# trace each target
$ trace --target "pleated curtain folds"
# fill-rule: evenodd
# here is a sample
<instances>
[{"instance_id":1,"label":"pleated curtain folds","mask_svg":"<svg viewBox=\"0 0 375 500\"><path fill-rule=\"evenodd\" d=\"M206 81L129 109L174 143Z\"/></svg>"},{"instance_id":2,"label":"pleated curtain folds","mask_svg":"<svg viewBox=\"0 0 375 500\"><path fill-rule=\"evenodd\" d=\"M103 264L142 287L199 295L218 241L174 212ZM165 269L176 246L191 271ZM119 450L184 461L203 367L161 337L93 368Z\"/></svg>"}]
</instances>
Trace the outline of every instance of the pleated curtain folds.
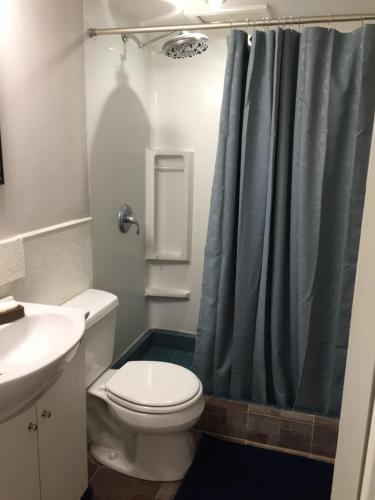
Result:
<instances>
[{"instance_id":1,"label":"pleated curtain folds","mask_svg":"<svg viewBox=\"0 0 375 500\"><path fill-rule=\"evenodd\" d=\"M249 48L247 33L233 30L228 38L228 51L216 162L205 252L202 292L194 366L207 392L222 396L333 415L340 413L354 286L375 105L375 25L366 25L352 32L344 33L323 28L305 28L301 34L292 30L256 31Z\"/></svg>"}]
</instances>

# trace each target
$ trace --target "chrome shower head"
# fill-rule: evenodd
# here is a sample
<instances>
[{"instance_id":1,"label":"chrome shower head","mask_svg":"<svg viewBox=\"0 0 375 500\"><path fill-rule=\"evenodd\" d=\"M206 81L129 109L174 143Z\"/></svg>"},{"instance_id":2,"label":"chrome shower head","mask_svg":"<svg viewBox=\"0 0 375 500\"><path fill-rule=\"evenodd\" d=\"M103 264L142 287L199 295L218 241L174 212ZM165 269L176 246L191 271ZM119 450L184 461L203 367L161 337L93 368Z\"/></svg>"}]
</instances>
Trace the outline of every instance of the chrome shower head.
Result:
<instances>
[{"instance_id":1,"label":"chrome shower head","mask_svg":"<svg viewBox=\"0 0 375 500\"><path fill-rule=\"evenodd\" d=\"M208 37L201 33L197 32L189 32L185 31L169 39L163 46L162 53L168 57L175 59L181 59L195 56L201 54L207 50L208 46Z\"/></svg>"}]
</instances>

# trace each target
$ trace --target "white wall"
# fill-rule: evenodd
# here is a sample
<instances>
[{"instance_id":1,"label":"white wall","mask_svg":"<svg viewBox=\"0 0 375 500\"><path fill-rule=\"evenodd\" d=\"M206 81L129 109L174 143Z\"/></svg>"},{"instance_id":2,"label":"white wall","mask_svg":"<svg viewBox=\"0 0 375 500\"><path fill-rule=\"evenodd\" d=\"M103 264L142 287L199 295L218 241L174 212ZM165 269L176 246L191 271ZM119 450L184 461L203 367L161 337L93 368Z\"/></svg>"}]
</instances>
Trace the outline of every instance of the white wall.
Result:
<instances>
[{"instance_id":1,"label":"white wall","mask_svg":"<svg viewBox=\"0 0 375 500\"><path fill-rule=\"evenodd\" d=\"M0 239L5 237L89 215L85 127L85 115L83 59L83 39L82 4L74 0L0 0L0 118L5 176L5 185L0 187Z\"/></svg>"},{"instance_id":2,"label":"white wall","mask_svg":"<svg viewBox=\"0 0 375 500\"><path fill-rule=\"evenodd\" d=\"M148 283L151 287L188 289L192 292L189 301L149 298L148 316L149 326L154 327L195 332L200 302L204 248L205 244L212 182L216 151L226 56L226 32L211 33L209 51L199 56L185 60L171 60L152 49L150 62L151 66L150 96L151 122L151 134L150 147L157 149L195 149L194 181L193 186L193 222L191 263L186 264L167 262L149 263Z\"/></svg>"},{"instance_id":3,"label":"white wall","mask_svg":"<svg viewBox=\"0 0 375 500\"><path fill-rule=\"evenodd\" d=\"M120 353L147 328L146 305L144 294L146 279L146 269L144 257L144 220L145 204L144 189L145 169L144 164L145 150L149 142L148 96L149 82L147 52L139 49L132 41L128 42L125 55L124 45L120 37L100 37L86 40L85 49L88 146L91 209L93 220L93 250L94 286L113 292L119 297L120 303L118 314L115 355ZM116 19L113 2L109 0L84 0L86 28L94 26L110 26L135 23L131 18ZM138 237L134 228L124 235L119 231L117 221L118 211L123 203L130 204L141 226L141 233Z\"/></svg>"},{"instance_id":4,"label":"white wall","mask_svg":"<svg viewBox=\"0 0 375 500\"><path fill-rule=\"evenodd\" d=\"M58 224L87 217L89 213L88 184L85 126L84 73L83 62L83 15L81 2L72 0L0 0L0 120L6 185L0 186L0 246L4 238L43 228L43 231L25 235L24 245L26 277L0 287L0 295L13 294L19 299L58 304L89 287L92 281L90 221L50 228ZM0 267L6 268L9 263L0 261Z\"/></svg>"},{"instance_id":5,"label":"white wall","mask_svg":"<svg viewBox=\"0 0 375 500\"><path fill-rule=\"evenodd\" d=\"M59 305L92 286L92 256L90 218L80 219L56 226L52 226L28 233L22 235L25 258L25 277L0 286L0 297L12 295L20 300L46 304L54 304ZM0 262L0 270L4 263Z\"/></svg>"}]
</instances>

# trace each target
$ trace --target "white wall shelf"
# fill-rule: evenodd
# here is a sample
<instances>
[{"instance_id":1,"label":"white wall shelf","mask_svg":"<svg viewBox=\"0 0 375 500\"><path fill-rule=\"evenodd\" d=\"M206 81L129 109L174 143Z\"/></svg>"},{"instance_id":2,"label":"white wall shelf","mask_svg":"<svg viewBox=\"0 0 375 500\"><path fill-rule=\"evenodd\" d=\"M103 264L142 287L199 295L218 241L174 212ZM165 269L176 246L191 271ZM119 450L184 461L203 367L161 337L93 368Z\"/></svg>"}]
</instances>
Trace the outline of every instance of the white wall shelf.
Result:
<instances>
[{"instance_id":1,"label":"white wall shelf","mask_svg":"<svg viewBox=\"0 0 375 500\"><path fill-rule=\"evenodd\" d=\"M158 288L150 287L145 289L145 296L148 297L159 297L163 298L184 299L189 299L190 295L190 290L174 289Z\"/></svg>"},{"instance_id":2,"label":"white wall shelf","mask_svg":"<svg viewBox=\"0 0 375 500\"><path fill-rule=\"evenodd\" d=\"M147 255L147 260L164 261L170 261L185 262L189 262L188 258L187 260L182 258L180 253L173 254L163 253L153 253L155 254L151 254Z\"/></svg>"},{"instance_id":3,"label":"white wall shelf","mask_svg":"<svg viewBox=\"0 0 375 500\"><path fill-rule=\"evenodd\" d=\"M192 196L192 181L194 152L189 150L147 150L146 163L146 260L155 260L189 262L190 258L191 242Z\"/></svg>"}]
</instances>

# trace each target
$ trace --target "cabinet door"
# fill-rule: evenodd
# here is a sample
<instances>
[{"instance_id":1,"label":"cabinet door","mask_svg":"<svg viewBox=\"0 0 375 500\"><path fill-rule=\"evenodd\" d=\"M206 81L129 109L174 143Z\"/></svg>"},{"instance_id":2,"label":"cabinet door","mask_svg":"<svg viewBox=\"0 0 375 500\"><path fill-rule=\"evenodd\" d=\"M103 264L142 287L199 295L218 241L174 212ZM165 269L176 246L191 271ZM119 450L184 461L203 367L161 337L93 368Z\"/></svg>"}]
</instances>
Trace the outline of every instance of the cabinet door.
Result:
<instances>
[{"instance_id":1,"label":"cabinet door","mask_svg":"<svg viewBox=\"0 0 375 500\"><path fill-rule=\"evenodd\" d=\"M60 378L54 385L37 403L38 436L40 469L41 500L78 500L87 488L87 449L86 426L86 396L83 349L81 345L75 357L67 367Z\"/></svg>"},{"instance_id":2,"label":"cabinet door","mask_svg":"<svg viewBox=\"0 0 375 500\"><path fill-rule=\"evenodd\" d=\"M40 500L38 448L36 425L36 407L34 406L15 418L6 423L0 424L0 500Z\"/></svg>"}]
</instances>

